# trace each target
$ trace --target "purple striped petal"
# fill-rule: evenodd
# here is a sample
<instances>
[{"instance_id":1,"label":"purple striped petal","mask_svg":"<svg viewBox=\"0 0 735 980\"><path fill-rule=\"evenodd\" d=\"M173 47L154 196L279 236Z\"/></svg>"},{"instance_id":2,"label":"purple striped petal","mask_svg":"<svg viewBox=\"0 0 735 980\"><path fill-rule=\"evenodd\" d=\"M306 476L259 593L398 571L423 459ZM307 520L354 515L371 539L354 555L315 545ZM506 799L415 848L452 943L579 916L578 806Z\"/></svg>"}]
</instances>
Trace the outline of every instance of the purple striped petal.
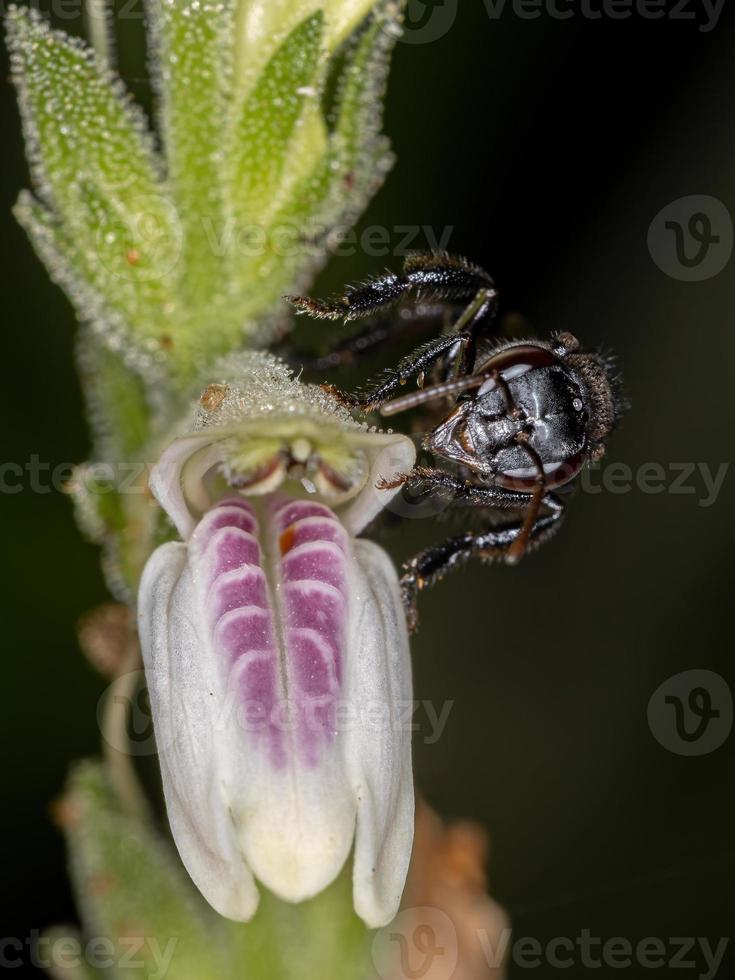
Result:
<instances>
[{"instance_id":1,"label":"purple striped petal","mask_svg":"<svg viewBox=\"0 0 735 980\"><path fill-rule=\"evenodd\" d=\"M351 554L347 534L329 508L319 503L278 497L270 504L269 535L259 541L259 523L253 506L242 498L222 500L202 518L191 539L190 556L205 619L229 690L234 695L251 731L253 719L273 765L283 767L294 752L305 765L318 766L323 751L334 739L333 709L340 692L349 609L348 571Z\"/></svg>"},{"instance_id":2,"label":"purple striped petal","mask_svg":"<svg viewBox=\"0 0 735 980\"><path fill-rule=\"evenodd\" d=\"M218 620L228 612L241 607L243 603L268 609L268 593L265 573L261 567L247 565L222 574L215 579L206 595L205 604L208 621L213 629Z\"/></svg>"}]
</instances>

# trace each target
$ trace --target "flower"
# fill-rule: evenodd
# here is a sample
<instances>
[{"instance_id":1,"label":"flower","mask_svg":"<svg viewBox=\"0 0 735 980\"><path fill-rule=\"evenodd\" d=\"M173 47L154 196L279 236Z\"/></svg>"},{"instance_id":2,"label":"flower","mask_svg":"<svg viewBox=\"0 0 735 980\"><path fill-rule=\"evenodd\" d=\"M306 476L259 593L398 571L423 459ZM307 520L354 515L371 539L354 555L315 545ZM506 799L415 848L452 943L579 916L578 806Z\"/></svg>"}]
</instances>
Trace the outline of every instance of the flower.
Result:
<instances>
[{"instance_id":1,"label":"flower","mask_svg":"<svg viewBox=\"0 0 735 980\"><path fill-rule=\"evenodd\" d=\"M411 676L407 632L395 571L387 555L373 543L355 538L389 501L392 492L376 489L377 480L405 470L414 462L414 445L404 436L376 432L358 423L323 389L299 383L273 355L250 352L224 365L222 379L204 390L194 430L165 449L151 476L151 488L184 540L161 545L147 562L139 592L139 623L169 820L180 855L195 884L214 908L229 918L248 921L258 906L256 878L284 900L299 901L315 895L336 877L354 844L353 885L355 910L370 927L382 926L396 914L402 893L412 846L414 806L409 733L400 722L400 706L411 701Z\"/></svg>"}]
</instances>

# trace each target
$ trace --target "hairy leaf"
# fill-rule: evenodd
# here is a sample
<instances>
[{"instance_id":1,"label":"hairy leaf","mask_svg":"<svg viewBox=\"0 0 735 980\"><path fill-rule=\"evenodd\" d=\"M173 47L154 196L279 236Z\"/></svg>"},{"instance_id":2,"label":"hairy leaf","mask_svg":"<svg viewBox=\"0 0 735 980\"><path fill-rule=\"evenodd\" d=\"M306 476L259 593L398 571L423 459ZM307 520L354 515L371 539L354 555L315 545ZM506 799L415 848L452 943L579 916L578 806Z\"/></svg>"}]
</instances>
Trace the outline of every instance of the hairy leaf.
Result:
<instances>
[{"instance_id":1,"label":"hairy leaf","mask_svg":"<svg viewBox=\"0 0 735 980\"><path fill-rule=\"evenodd\" d=\"M232 132L227 164L228 195L232 203L232 218L241 225L262 221L269 211L275 210L297 124L302 121L307 98L315 98L318 93L315 83L320 56L324 22L323 14L319 11L297 26L276 52L262 73L255 88L246 98L239 112Z\"/></svg>"},{"instance_id":2,"label":"hairy leaf","mask_svg":"<svg viewBox=\"0 0 735 980\"><path fill-rule=\"evenodd\" d=\"M160 165L154 155L141 113L129 103L120 84L83 44L49 28L35 11L12 8L8 17L8 34L32 174L39 197L68 227L87 266L98 269L98 276L112 277L111 297L122 305L121 314L134 318L140 310L128 304L131 293L150 308L170 300L167 277L178 262L179 237L176 219L160 179ZM88 203L86 211L80 210L80 201ZM116 291L115 280L124 285Z\"/></svg>"},{"instance_id":3,"label":"hairy leaf","mask_svg":"<svg viewBox=\"0 0 735 980\"><path fill-rule=\"evenodd\" d=\"M161 124L169 180L183 234L183 267L182 292L194 302L207 303L213 284L221 274L221 258L213 244L225 221L224 190L222 181L223 129L230 102L231 78L230 38L233 14L231 0L151 0L148 6L154 42L154 79L159 92Z\"/></svg>"}]
</instances>

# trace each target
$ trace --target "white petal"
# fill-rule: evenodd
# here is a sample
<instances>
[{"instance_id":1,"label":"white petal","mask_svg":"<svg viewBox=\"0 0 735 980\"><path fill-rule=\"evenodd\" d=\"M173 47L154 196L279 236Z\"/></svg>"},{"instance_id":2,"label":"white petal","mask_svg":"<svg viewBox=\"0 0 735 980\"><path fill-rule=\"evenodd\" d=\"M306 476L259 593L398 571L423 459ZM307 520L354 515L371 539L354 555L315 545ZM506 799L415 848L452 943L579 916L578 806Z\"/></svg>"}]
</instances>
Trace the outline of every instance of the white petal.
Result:
<instances>
[{"instance_id":1,"label":"white petal","mask_svg":"<svg viewBox=\"0 0 735 980\"><path fill-rule=\"evenodd\" d=\"M353 877L355 910L370 928L378 928L390 922L397 913L405 883L412 847L414 824L414 796L411 759L411 731L405 720L412 695L411 666L407 630L397 577L391 561L382 549L370 542L359 541L355 543L358 562L363 574L358 616L353 624L353 645L345 685L347 695L362 712L364 721L348 734L345 747L348 770L357 796L358 808Z\"/></svg>"},{"instance_id":2,"label":"white petal","mask_svg":"<svg viewBox=\"0 0 735 980\"><path fill-rule=\"evenodd\" d=\"M400 488L391 490L378 490L376 485L380 479L390 480L402 473L411 470L415 460L416 453L415 446L409 438L400 434L370 433L365 432L351 436L350 442L365 451L370 467L370 474L366 484L362 491L340 511L340 519L350 534L356 537L374 520L396 494L400 492Z\"/></svg>"},{"instance_id":3,"label":"white petal","mask_svg":"<svg viewBox=\"0 0 735 980\"><path fill-rule=\"evenodd\" d=\"M222 775L217 738L217 715L221 705L218 672L200 635L185 544L171 543L161 546L150 559L143 574L139 598L139 622L141 642L154 719L167 810L173 836L183 862L197 887L218 913L243 922L251 918L257 908L258 894L252 875L237 848L234 831L222 795Z\"/></svg>"},{"instance_id":4,"label":"white petal","mask_svg":"<svg viewBox=\"0 0 735 980\"><path fill-rule=\"evenodd\" d=\"M239 846L258 879L283 901L298 902L314 897L335 879L344 865L352 845L355 823L355 804L341 759L336 751L316 769L310 772L294 764L280 774L269 767L263 755L250 753L232 773L229 788L233 818L237 822Z\"/></svg>"},{"instance_id":5,"label":"white petal","mask_svg":"<svg viewBox=\"0 0 735 980\"><path fill-rule=\"evenodd\" d=\"M200 514L192 513L185 496L182 482L184 468L192 457L200 451L210 447L210 451L199 458L201 470L205 471L216 462L220 455L217 445L208 431L184 436L173 441L160 457L150 476L150 488L153 493L183 538L187 539L194 529Z\"/></svg>"}]
</instances>

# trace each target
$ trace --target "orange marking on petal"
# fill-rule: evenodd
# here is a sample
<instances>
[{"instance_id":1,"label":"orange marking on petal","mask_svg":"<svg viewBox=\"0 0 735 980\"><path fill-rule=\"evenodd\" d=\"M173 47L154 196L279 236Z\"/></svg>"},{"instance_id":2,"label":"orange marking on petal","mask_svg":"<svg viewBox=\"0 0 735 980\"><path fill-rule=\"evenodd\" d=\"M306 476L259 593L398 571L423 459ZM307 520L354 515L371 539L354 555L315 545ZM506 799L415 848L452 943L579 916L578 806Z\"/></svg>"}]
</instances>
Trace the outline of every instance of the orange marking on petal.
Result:
<instances>
[{"instance_id":1,"label":"orange marking on petal","mask_svg":"<svg viewBox=\"0 0 735 980\"><path fill-rule=\"evenodd\" d=\"M286 555L294 546L296 533L295 530L294 525L289 525L280 536L279 541L280 552L282 556Z\"/></svg>"}]
</instances>

